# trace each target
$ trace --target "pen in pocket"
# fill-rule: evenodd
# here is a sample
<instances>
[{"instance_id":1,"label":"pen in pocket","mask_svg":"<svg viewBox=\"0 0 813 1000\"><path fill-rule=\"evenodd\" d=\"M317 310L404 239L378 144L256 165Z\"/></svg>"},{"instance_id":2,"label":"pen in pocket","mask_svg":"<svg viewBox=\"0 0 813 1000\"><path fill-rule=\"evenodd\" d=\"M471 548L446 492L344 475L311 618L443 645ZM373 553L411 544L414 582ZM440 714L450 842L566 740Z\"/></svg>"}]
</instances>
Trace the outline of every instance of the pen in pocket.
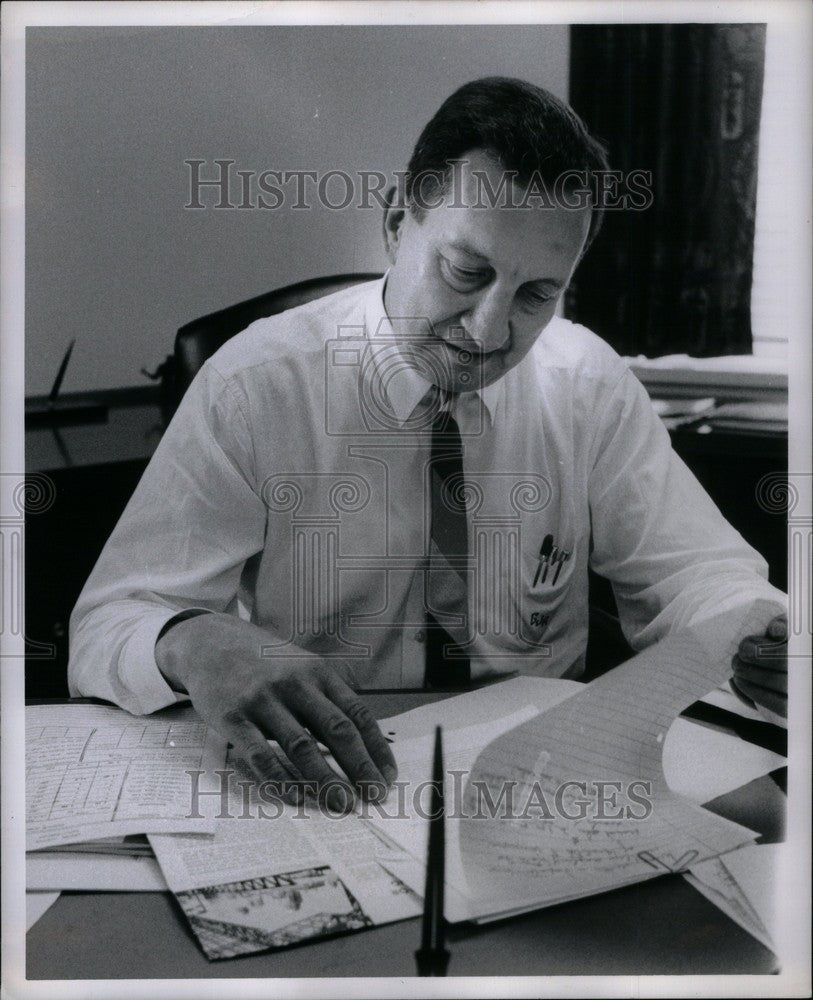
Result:
<instances>
[{"instance_id":1,"label":"pen in pocket","mask_svg":"<svg viewBox=\"0 0 813 1000\"><path fill-rule=\"evenodd\" d=\"M554 547L552 534L547 534L544 538L540 549L538 558L539 560L532 587L536 587L541 573L544 566L544 574L542 577L542 583L544 583L547 575L549 560Z\"/></svg>"}]
</instances>

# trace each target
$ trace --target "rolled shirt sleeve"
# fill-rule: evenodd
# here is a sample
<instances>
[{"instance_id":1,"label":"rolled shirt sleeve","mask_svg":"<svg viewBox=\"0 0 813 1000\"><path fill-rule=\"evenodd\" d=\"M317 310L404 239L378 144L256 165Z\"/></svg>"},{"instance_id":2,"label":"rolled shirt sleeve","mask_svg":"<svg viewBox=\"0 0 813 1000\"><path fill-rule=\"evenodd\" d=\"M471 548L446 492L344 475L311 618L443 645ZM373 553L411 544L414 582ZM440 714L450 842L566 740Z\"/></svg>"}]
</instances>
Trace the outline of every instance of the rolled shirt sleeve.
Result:
<instances>
[{"instance_id":1,"label":"rolled shirt sleeve","mask_svg":"<svg viewBox=\"0 0 813 1000\"><path fill-rule=\"evenodd\" d=\"M264 547L265 507L256 487L252 445L239 392L207 363L190 387L120 520L109 539L75 606L70 622L69 689L73 696L93 696L109 700L134 713L147 714L183 698L169 687L155 662L155 643L162 628L179 613L187 610L230 611L235 605L245 562Z\"/></svg>"},{"instance_id":2,"label":"rolled shirt sleeve","mask_svg":"<svg viewBox=\"0 0 813 1000\"><path fill-rule=\"evenodd\" d=\"M646 647L677 629L691 625L723 611L747 606L757 599L766 599L777 615L786 609L786 596L767 582L767 563L726 520L682 460L673 452L667 430L655 413L645 389L628 370L617 381L604 404L606 414L592 447L589 492L592 539L591 565L595 571L611 580L625 637L636 650Z\"/></svg>"}]
</instances>

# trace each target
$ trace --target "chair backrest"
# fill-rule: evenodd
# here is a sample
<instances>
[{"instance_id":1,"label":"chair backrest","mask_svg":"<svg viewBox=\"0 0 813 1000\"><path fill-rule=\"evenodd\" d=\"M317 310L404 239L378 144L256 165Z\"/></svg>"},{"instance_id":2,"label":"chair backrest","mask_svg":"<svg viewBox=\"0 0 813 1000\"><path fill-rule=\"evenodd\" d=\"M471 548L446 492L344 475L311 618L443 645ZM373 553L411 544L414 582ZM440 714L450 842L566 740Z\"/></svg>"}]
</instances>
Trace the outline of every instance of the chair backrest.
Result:
<instances>
[{"instance_id":1,"label":"chair backrest","mask_svg":"<svg viewBox=\"0 0 813 1000\"><path fill-rule=\"evenodd\" d=\"M176 405L201 367L224 343L258 319L268 317L356 284L382 277L380 273L356 273L314 278L283 287L236 304L187 323L176 332L174 356L174 393Z\"/></svg>"}]
</instances>

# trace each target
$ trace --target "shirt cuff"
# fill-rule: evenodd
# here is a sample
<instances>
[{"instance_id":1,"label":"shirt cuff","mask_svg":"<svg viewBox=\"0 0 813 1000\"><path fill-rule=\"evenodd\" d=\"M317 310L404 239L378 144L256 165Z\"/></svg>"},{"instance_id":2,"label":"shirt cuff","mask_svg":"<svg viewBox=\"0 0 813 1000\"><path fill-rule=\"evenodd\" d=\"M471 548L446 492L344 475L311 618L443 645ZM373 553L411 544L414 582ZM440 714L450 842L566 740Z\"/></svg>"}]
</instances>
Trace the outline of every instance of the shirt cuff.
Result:
<instances>
[{"instance_id":1,"label":"shirt cuff","mask_svg":"<svg viewBox=\"0 0 813 1000\"><path fill-rule=\"evenodd\" d=\"M159 669L155 657L155 647L159 634L169 622L181 615L187 617L190 611L209 613L211 609L195 608L180 612L173 610L152 614L140 623L123 648L118 665L119 681L131 694L138 707L138 714L149 714L167 706L189 700L188 695L173 690Z\"/></svg>"}]
</instances>

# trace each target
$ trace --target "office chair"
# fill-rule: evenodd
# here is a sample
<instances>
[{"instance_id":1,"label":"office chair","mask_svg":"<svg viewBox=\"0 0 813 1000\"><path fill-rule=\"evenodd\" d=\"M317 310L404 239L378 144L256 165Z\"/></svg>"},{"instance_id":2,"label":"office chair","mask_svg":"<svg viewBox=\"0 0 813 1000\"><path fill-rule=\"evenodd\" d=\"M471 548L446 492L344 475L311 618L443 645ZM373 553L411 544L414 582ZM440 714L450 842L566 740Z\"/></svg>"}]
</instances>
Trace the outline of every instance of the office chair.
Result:
<instances>
[{"instance_id":1,"label":"office chair","mask_svg":"<svg viewBox=\"0 0 813 1000\"><path fill-rule=\"evenodd\" d=\"M358 273L312 278L274 290L225 308L192 321L177 329L171 371L164 372L164 380L170 382L166 396L165 419L173 413L183 395L206 360L211 356L228 340L258 319L278 314L286 310L362 282L370 281L381 277L381 273Z\"/></svg>"},{"instance_id":2,"label":"office chair","mask_svg":"<svg viewBox=\"0 0 813 1000\"><path fill-rule=\"evenodd\" d=\"M206 360L228 340L258 319L268 317L353 285L382 277L377 272L328 276L309 279L271 291L189 322L177 330L174 352L163 375L166 423L189 385ZM592 679L629 657L632 653L621 632L614 601L609 585L590 571L590 616L586 679Z\"/></svg>"}]
</instances>

